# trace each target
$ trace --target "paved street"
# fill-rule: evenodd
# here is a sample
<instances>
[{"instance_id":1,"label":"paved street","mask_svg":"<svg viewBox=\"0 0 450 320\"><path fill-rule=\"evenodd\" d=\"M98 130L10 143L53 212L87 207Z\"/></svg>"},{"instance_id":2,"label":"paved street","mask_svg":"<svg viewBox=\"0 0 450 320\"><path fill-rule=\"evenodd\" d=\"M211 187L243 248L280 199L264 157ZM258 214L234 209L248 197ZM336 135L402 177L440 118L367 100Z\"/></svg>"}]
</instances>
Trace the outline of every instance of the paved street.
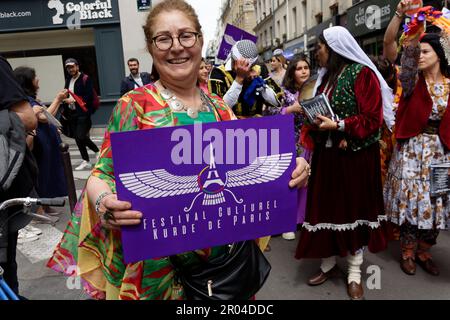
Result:
<instances>
[{"instance_id":1,"label":"paved street","mask_svg":"<svg viewBox=\"0 0 450 320\"><path fill-rule=\"evenodd\" d=\"M450 249L450 233L442 232L439 237L437 246L432 249L433 256L441 271L441 275L437 277L432 276L426 273L418 266L416 276L409 276L401 271L398 261L400 251L398 242L391 242L388 249L384 252L376 255L366 252L364 263L362 267L363 281L367 280L373 272L366 273L369 266L379 266L381 270L381 289L369 290L364 286L366 300L391 300L402 299L406 300L425 299L435 300L450 299L450 259L449 255ZM293 258L298 241L287 241L279 237L271 241L272 251L266 254L272 265L271 274L266 284L257 297L261 299L271 299L276 300L280 299L293 300L316 299L324 300L347 299L345 282L346 277L329 281L318 287L309 287L306 283L308 278L318 270L320 264L319 260L297 260ZM340 258L337 264L346 272L346 258Z\"/></svg>"},{"instance_id":2,"label":"paved street","mask_svg":"<svg viewBox=\"0 0 450 320\"><path fill-rule=\"evenodd\" d=\"M363 276L364 282L369 278L378 265L380 269L380 289L368 290L365 285L366 300L384 299L388 300L399 299L428 299L437 300L450 298L450 236L448 232L442 232L438 239L438 245L432 250L436 263L440 266L441 274L438 278L427 274L419 267L415 276L407 276L400 270L398 262L399 252L398 242L392 242L387 251L377 255L366 253L363 268ZM309 287L306 283L308 277L317 271L320 261L306 260L298 261L293 258L297 241L287 241L278 236L270 241L272 250L266 254L272 265L272 270L266 284L257 296L257 299L290 300L320 299L324 300L335 299L347 299L344 274L341 278L331 280L319 287ZM39 240L19 247L18 258L21 294L30 299L43 300L48 299L81 300L89 298L80 290L67 288L67 278L45 267L46 262L60 238L69 218L69 210L66 204L65 213L55 227L48 225L37 225L43 230L43 234ZM73 171L78 195L83 187L90 171ZM67 139L70 144L70 150L73 167L77 166L82 159L73 140ZM92 134L93 141L100 147L103 133L97 129ZM339 259L338 263L345 272L345 259Z\"/></svg>"}]
</instances>

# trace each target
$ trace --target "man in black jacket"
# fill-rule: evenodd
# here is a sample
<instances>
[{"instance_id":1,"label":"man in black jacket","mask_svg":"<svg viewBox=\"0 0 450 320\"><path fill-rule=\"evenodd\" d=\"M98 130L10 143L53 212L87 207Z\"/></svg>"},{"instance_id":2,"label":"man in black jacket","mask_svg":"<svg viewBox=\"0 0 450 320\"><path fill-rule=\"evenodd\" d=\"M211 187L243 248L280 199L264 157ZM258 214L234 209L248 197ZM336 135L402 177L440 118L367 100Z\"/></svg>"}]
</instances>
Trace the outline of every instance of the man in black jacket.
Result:
<instances>
[{"instance_id":1,"label":"man in black jacket","mask_svg":"<svg viewBox=\"0 0 450 320\"><path fill-rule=\"evenodd\" d=\"M134 58L130 58L127 63L130 71L130 75L124 78L121 83L121 96L130 91L136 88L141 87L151 82L152 82L150 73L144 72L139 73L139 63L138 59Z\"/></svg>"},{"instance_id":2,"label":"man in black jacket","mask_svg":"<svg viewBox=\"0 0 450 320\"><path fill-rule=\"evenodd\" d=\"M68 120L71 134L70 134L75 140L83 160L75 169L76 171L93 168L87 151L87 147L97 154L99 149L90 138L89 133L92 125L91 118L93 111L94 90L92 81L87 75L80 72L77 60L70 58L65 61L65 67L69 75L70 76L66 79L65 88L71 92L70 97L64 100L65 105L63 112L63 116ZM80 100L75 99L72 93L81 98L84 103L80 103Z\"/></svg>"}]
</instances>

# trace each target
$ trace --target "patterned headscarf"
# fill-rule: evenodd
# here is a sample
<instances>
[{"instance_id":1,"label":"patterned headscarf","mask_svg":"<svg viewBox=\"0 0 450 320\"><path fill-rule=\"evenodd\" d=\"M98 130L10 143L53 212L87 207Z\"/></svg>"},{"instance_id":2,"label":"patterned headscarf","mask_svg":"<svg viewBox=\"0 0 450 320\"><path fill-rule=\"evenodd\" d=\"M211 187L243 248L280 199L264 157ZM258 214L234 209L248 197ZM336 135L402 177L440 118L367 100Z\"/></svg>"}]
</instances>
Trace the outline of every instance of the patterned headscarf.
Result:
<instances>
[{"instance_id":1,"label":"patterned headscarf","mask_svg":"<svg viewBox=\"0 0 450 320\"><path fill-rule=\"evenodd\" d=\"M254 65L256 62L258 58L258 51L255 43L249 40L240 40L232 47L231 52L231 58L236 61L237 60L241 58L244 58L250 61L250 65Z\"/></svg>"}]
</instances>

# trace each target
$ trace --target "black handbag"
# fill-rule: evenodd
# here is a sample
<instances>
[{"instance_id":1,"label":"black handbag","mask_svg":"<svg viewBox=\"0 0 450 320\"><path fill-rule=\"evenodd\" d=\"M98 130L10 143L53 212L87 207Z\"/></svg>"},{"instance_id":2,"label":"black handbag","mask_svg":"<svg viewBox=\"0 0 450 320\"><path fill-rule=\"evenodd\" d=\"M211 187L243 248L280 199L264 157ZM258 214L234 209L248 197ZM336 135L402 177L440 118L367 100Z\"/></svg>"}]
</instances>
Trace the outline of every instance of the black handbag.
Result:
<instances>
[{"instance_id":1,"label":"black handbag","mask_svg":"<svg viewBox=\"0 0 450 320\"><path fill-rule=\"evenodd\" d=\"M61 131L66 137L70 138L74 138L74 133L72 129L72 127L69 120L66 118L62 116L60 119L61 127Z\"/></svg>"},{"instance_id":2,"label":"black handbag","mask_svg":"<svg viewBox=\"0 0 450 320\"><path fill-rule=\"evenodd\" d=\"M264 284L271 270L271 266L253 239L235 243L231 245L229 251L224 254L207 261L201 263L192 267L184 267L177 256L171 256L170 260L175 269L176 275L176 279L183 287L186 296L188 300L247 300L254 296Z\"/></svg>"},{"instance_id":3,"label":"black handbag","mask_svg":"<svg viewBox=\"0 0 450 320\"><path fill-rule=\"evenodd\" d=\"M71 124L71 120L72 116L71 116L70 112L66 106L65 105L60 114L59 120L61 124L61 131L66 137L71 138L73 139L75 136L75 132L73 131L73 127Z\"/></svg>"}]
</instances>

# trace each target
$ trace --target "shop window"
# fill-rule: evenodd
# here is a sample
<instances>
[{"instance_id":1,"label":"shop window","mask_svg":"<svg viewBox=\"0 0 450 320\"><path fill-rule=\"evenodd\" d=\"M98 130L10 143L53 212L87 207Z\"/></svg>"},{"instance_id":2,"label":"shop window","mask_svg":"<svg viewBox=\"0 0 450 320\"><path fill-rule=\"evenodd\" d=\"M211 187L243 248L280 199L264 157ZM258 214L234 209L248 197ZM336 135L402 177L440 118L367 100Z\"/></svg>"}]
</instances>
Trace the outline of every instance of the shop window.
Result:
<instances>
[{"instance_id":1,"label":"shop window","mask_svg":"<svg viewBox=\"0 0 450 320\"><path fill-rule=\"evenodd\" d=\"M383 43L383 39L380 37L375 38L377 39L372 39L372 41L364 43L363 42L362 48L366 54L370 55L377 56L382 54Z\"/></svg>"},{"instance_id":2,"label":"shop window","mask_svg":"<svg viewBox=\"0 0 450 320\"><path fill-rule=\"evenodd\" d=\"M339 8L338 3L336 3L331 6L330 7L330 13L331 17L337 16L339 13Z\"/></svg>"},{"instance_id":3,"label":"shop window","mask_svg":"<svg viewBox=\"0 0 450 320\"><path fill-rule=\"evenodd\" d=\"M322 23L323 19L323 16L322 12L320 12L315 15L316 23L318 24Z\"/></svg>"}]
</instances>

